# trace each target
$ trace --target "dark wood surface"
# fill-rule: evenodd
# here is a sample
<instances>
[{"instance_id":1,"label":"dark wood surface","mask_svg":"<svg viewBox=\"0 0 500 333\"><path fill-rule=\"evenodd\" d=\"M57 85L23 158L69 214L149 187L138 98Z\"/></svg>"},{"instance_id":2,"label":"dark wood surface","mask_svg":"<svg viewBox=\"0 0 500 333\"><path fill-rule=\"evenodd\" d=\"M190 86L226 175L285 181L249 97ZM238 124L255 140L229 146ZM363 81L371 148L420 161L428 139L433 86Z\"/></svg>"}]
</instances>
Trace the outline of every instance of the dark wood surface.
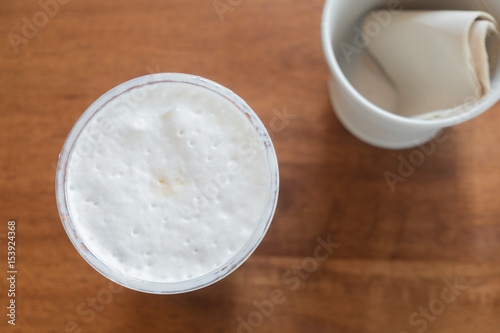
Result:
<instances>
[{"instance_id":1,"label":"dark wood surface","mask_svg":"<svg viewBox=\"0 0 500 333\"><path fill-rule=\"evenodd\" d=\"M45 23L37 0L0 2L0 310L0 332L340 332L344 333L419 332L500 332L500 167L499 142L500 104L474 121L447 130L445 140L435 145L435 151L391 192L383 173L397 173L401 158L408 159L413 150L388 151L370 147L351 136L338 122L329 103L326 89L327 69L320 42L320 23L323 1L274 0L232 1L235 6L220 19L211 0L153 0L65 1ZM61 224L56 207L54 189L55 166L65 138L82 112L103 93L126 80L154 72L184 72L203 76L227 86L248 102L271 132L280 163L281 187L278 207L271 228L256 252L242 267L221 282L200 291L174 296L151 295L117 288L88 265L72 246ZM7 325L7 221L17 222L16 326ZM17 54L8 39L10 31L22 37L24 18L33 23L33 15L42 26L19 46ZM340 245L324 261L312 260L319 239L328 239ZM285 125L278 119L285 107L290 116Z\"/></svg>"}]
</instances>

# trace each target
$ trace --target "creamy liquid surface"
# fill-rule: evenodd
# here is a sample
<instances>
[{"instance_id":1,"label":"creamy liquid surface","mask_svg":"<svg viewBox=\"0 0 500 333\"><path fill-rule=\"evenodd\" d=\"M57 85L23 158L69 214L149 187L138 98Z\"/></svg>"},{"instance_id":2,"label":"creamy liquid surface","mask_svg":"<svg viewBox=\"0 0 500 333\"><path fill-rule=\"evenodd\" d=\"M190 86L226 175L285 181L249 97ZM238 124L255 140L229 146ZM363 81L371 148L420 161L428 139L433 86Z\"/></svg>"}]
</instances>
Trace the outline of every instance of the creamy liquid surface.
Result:
<instances>
[{"instance_id":1,"label":"creamy liquid surface","mask_svg":"<svg viewBox=\"0 0 500 333\"><path fill-rule=\"evenodd\" d=\"M250 238L259 222L269 200L271 180L264 148L250 122L233 104L223 97L207 89L189 84L164 82L133 89L119 96L96 114L87 125L78 139L69 161L66 179L67 200L71 217L77 230L87 246L102 262L120 272L134 278L157 282L177 282L199 277L223 265L235 255Z\"/></svg>"}]
</instances>

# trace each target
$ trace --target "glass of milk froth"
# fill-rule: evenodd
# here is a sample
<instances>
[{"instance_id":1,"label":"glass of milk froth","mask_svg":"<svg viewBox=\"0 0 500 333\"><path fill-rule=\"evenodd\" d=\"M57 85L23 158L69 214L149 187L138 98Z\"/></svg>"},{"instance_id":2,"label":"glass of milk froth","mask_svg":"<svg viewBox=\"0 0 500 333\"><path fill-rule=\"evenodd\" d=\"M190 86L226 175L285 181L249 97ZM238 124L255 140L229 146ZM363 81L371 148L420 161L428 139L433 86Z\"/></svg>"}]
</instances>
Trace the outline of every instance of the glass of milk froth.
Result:
<instances>
[{"instance_id":1,"label":"glass of milk froth","mask_svg":"<svg viewBox=\"0 0 500 333\"><path fill-rule=\"evenodd\" d=\"M89 107L75 124L62 149L56 175L56 199L63 226L76 249L89 264L107 278L128 288L148 293L167 294L183 293L205 287L227 276L243 263L257 247L268 229L276 207L279 183L277 159L271 140L263 124L249 106L233 92L212 81L191 75L170 73L149 75L131 80L107 92Z\"/></svg>"}]
</instances>

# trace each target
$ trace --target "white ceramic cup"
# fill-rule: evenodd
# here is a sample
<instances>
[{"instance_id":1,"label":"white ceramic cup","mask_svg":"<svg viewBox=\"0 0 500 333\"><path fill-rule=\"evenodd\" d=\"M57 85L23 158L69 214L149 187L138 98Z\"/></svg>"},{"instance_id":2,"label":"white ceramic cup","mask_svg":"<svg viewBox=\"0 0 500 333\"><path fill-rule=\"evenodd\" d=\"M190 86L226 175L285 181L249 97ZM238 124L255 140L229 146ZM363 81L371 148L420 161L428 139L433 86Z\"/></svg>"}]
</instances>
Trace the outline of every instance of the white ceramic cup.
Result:
<instances>
[{"instance_id":1,"label":"white ceramic cup","mask_svg":"<svg viewBox=\"0 0 500 333\"><path fill-rule=\"evenodd\" d=\"M387 93L383 84L378 84L371 74L360 65L367 53L366 46L358 48L358 53L352 52L348 58L340 45L360 46L359 39L361 35L361 22L365 15L374 9L387 9L392 16L405 9L435 10L476 10L488 12L500 23L500 1L496 0L333 0L327 0L324 7L321 30L324 51L331 73L328 84L330 98L336 114L341 123L355 136L366 143L382 148L391 149L403 149L418 146L430 140L444 128L459 124L474 118L492 107L500 98L500 58L493 72L491 92L479 101L464 97L463 112L446 118L425 120L403 117L391 112L368 99L359 88L359 82L364 82L365 91L371 91L372 96ZM372 84L367 89L366 84Z\"/></svg>"}]
</instances>

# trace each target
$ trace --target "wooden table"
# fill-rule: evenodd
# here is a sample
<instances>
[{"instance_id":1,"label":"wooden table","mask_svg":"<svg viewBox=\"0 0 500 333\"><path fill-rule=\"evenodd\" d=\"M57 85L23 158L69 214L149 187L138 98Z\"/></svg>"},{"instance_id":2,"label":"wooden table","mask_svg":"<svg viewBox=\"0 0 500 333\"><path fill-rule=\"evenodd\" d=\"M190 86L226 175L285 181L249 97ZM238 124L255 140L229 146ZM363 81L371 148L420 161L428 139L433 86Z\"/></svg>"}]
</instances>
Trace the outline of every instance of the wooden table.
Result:
<instances>
[{"instance_id":1,"label":"wooden table","mask_svg":"<svg viewBox=\"0 0 500 333\"><path fill-rule=\"evenodd\" d=\"M1 1L0 8L0 239L1 332L341 332L345 333L384 332L498 332L500 328L500 169L499 142L500 104L473 121L446 131L444 138L415 170L391 191L384 176L387 171L397 174L401 159L409 159L413 151L387 151L371 147L350 136L333 114L326 91L327 68L320 42L320 19L323 1L273 0L236 1L221 0L222 22L211 0L94 0L78 1L60 0L59 6L48 6L44 15L37 0ZM153 72L185 72L207 77L232 89L251 105L271 133L280 162L281 188L278 207L271 228L256 252L242 267L222 281L203 290L176 296L148 295L118 287L99 274L82 259L68 239L59 219L54 192L55 165L65 138L78 117L100 95L124 81ZM16 221L16 326L7 325L7 227L8 220ZM316 250L320 242L336 243L327 250Z\"/></svg>"}]
</instances>

